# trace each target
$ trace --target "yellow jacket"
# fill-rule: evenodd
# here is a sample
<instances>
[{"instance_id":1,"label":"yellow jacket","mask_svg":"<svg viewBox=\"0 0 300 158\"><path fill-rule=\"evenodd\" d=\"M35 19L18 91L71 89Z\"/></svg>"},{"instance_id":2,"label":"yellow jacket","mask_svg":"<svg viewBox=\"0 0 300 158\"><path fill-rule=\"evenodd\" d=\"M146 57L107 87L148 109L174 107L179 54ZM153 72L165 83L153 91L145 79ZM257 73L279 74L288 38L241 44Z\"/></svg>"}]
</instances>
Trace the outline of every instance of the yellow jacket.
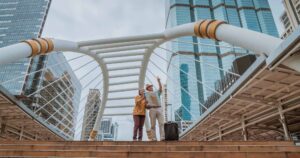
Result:
<instances>
[{"instance_id":1,"label":"yellow jacket","mask_svg":"<svg viewBox=\"0 0 300 158\"><path fill-rule=\"evenodd\" d=\"M146 102L145 98L142 97L138 95L138 96L135 97L135 106L133 110L133 115L145 115L146 106Z\"/></svg>"}]
</instances>

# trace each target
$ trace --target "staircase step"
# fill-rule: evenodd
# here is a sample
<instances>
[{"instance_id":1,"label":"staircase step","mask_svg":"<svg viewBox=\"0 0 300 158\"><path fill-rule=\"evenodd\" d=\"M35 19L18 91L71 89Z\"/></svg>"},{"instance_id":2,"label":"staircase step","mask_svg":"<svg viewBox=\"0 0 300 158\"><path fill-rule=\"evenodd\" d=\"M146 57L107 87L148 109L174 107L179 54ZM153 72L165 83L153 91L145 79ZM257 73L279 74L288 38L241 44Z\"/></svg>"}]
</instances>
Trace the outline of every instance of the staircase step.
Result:
<instances>
[{"instance_id":1,"label":"staircase step","mask_svg":"<svg viewBox=\"0 0 300 158\"><path fill-rule=\"evenodd\" d=\"M64 150L69 150L100 151L111 151L134 152L149 152L153 151L158 152L181 151L214 151L219 152L219 151L250 152L255 152L259 151L264 152L281 151L290 152L300 151L300 147L294 146L237 146L221 145L223 146L217 145L194 146L163 146L159 145L131 146L126 145L114 146L115 145L107 146L108 145L103 146L89 145L88 146L84 145L78 146L80 145L67 145L69 146L61 145L18 145L8 144L6 145L0 145L0 150L35 150L41 151L45 150L49 151Z\"/></svg>"},{"instance_id":2,"label":"staircase step","mask_svg":"<svg viewBox=\"0 0 300 158\"><path fill-rule=\"evenodd\" d=\"M94 151L25 151L13 150L11 151L0 151L0 156L13 157L23 156L32 157L45 157L49 156L58 157L104 157L117 158L115 157L122 158L163 158L201 158L295 158L300 156L300 152L296 153L286 152L288 153L280 152L192 152L188 151L184 152L177 152L179 151L173 152L120 152L114 151L116 152Z\"/></svg>"},{"instance_id":3,"label":"staircase step","mask_svg":"<svg viewBox=\"0 0 300 158\"><path fill-rule=\"evenodd\" d=\"M267 146L265 145L274 146L293 146L295 145L293 141L241 141L143 141L139 142L127 141L2 141L0 144L48 144L73 145L262 145Z\"/></svg>"},{"instance_id":4,"label":"staircase step","mask_svg":"<svg viewBox=\"0 0 300 158\"><path fill-rule=\"evenodd\" d=\"M211 142L167 141L161 142L140 142L120 141L116 142L106 141L99 142L79 141L4 141L0 143L0 157L99 157L110 158L114 157L123 158L160 158L164 157L169 158L222 158L293 158L300 157L300 147L295 145L292 141L283 141L279 142L277 141L263 142L264 141L243 142L245 141Z\"/></svg>"},{"instance_id":5,"label":"staircase step","mask_svg":"<svg viewBox=\"0 0 300 158\"><path fill-rule=\"evenodd\" d=\"M11 156L17 157L15 156L26 156L35 157L33 156L39 157L43 156L47 157L51 156L72 157L109 157L113 158L118 157L122 158L123 157L127 157L128 153L124 152L119 152L113 151L115 152L96 151L93 152L89 151L63 151L65 150L57 151L34 151L26 150L28 151L20 150L13 150L9 151L0 151L0 155Z\"/></svg>"}]
</instances>

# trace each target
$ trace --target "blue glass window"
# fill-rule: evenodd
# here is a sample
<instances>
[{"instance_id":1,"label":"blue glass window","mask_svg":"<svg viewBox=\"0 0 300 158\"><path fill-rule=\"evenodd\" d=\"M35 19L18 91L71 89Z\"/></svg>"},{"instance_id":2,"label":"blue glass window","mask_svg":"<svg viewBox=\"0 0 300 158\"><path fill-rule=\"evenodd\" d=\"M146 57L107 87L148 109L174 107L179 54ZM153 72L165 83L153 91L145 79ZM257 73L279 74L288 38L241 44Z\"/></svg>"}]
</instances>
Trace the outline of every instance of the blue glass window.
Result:
<instances>
[{"instance_id":1,"label":"blue glass window","mask_svg":"<svg viewBox=\"0 0 300 158\"><path fill-rule=\"evenodd\" d=\"M255 8L259 9L260 8L270 8L268 1L269 0L253 0L255 7Z\"/></svg>"},{"instance_id":2,"label":"blue glass window","mask_svg":"<svg viewBox=\"0 0 300 158\"><path fill-rule=\"evenodd\" d=\"M238 12L240 12L240 14L242 25L245 29L246 28L256 31L261 32L260 26L258 20L256 13L256 11L252 9L242 9Z\"/></svg>"},{"instance_id":3,"label":"blue glass window","mask_svg":"<svg viewBox=\"0 0 300 158\"><path fill-rule=\"evenodd\" d=\"M254 7L254 5L252 1L253 0L237 0L237 3L238 7Z\"/></svg>"},{"instance_id":4,"label":"blue glass window","mask_svg":"<svg viewBox=\"0 0 300 158\"><path fill-rule=\"evenodd\" d=\"M200 5L209 6L210 4L209 5L209 0L194 0L194 5Z\"/></svg>"}]
</instances>

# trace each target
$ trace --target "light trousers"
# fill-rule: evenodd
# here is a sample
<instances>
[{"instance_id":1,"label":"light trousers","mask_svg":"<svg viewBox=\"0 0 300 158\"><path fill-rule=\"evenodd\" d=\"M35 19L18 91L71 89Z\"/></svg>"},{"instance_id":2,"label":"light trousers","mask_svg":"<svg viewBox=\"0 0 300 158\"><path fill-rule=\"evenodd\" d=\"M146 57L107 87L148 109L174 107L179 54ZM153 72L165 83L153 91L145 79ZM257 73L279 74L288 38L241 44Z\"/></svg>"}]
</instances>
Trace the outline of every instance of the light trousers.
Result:
<instances>
[{"instance_id":1,"label":"light trousers","mask_svg":"<svg viewBox=\"0 0 300 158\"><path fill-rule=\"evenodd\" d=\"M162 108L151 108L149 111L150 120L151 124L151 130L153 134L153 138L151 139L156 140L157 140L156 133L156 120L158 120L160 135L160 140L164 140L165 139L164 128L164 117Z\"/></svg>"}]
</instances>

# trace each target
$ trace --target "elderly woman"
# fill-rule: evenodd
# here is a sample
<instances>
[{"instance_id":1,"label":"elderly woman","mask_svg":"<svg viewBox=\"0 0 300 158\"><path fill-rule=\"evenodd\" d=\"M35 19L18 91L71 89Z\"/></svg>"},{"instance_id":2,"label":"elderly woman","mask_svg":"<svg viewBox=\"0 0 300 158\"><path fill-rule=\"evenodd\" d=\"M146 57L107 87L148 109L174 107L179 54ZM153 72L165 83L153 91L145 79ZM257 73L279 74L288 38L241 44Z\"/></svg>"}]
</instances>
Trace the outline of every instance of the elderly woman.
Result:
<instances>
[{"instance_id":1,"label":"elderly woman","mask_svg":"<svg viewBox=\"0 0 300 158\"><path fill-rule=\"evenodd\" d=\"M138 139L140 141L142 140L143 132L143 127L145 120L146 104L147 104L146 101L144 94L144 90L139 90L138 94L135 98L135 106L133 110L134 129L133 134L133 139L134 141ZM138 138L137 136L138 134Z\"/></svg>"}]
</instances>

